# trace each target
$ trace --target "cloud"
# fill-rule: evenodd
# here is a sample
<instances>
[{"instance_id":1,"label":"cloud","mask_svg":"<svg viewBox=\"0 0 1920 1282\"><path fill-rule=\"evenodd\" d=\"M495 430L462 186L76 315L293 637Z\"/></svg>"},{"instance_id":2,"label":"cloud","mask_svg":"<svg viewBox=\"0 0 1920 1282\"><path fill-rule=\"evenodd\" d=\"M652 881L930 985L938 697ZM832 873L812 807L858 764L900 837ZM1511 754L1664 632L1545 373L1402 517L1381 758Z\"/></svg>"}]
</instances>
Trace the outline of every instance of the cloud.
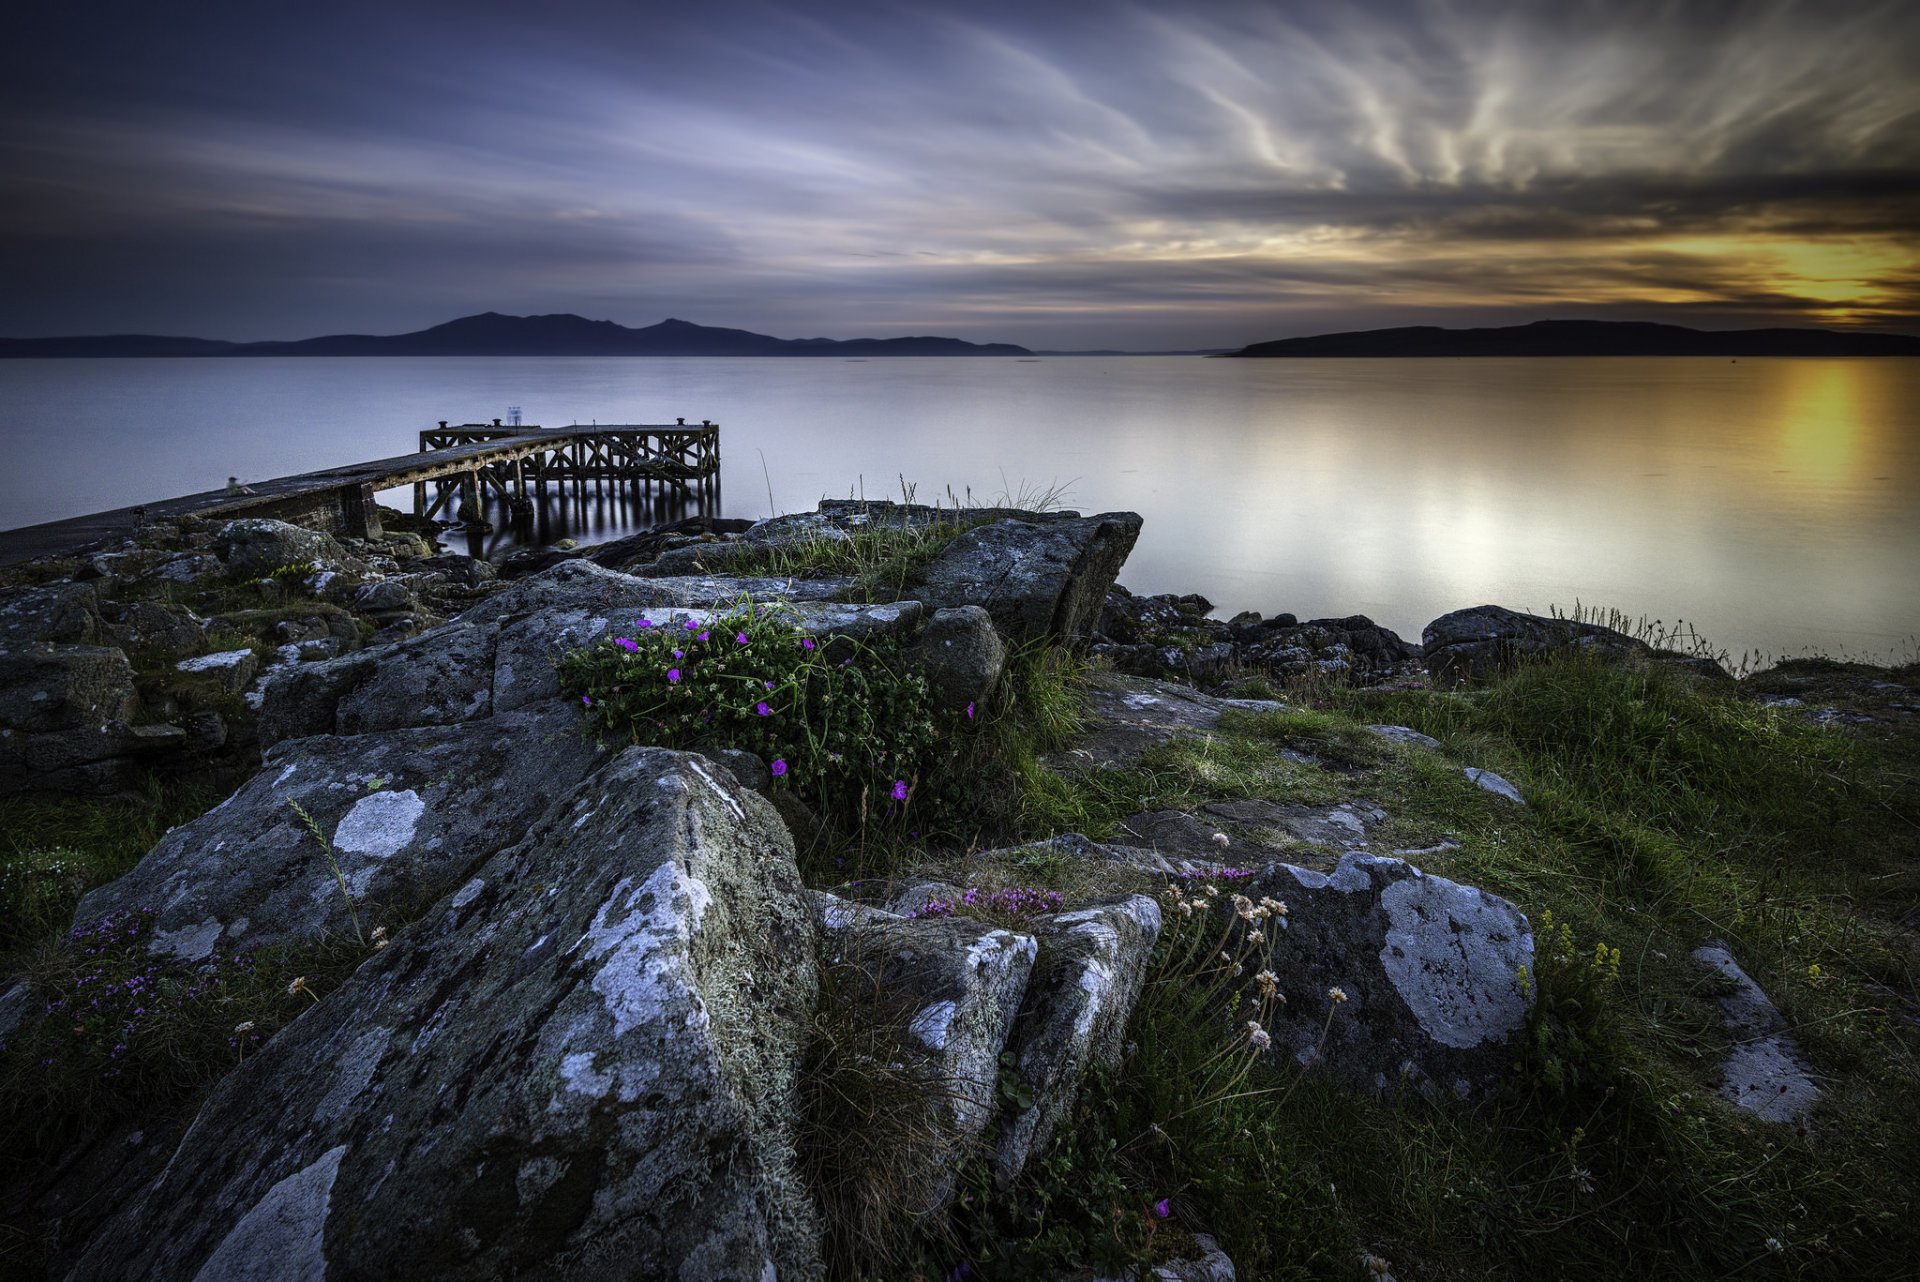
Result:
<instances>
[{"instance_id":1,"label":"cloud","mask_svg":"<svg viewBox=\"0 0 1920 1282\"><path fill-rule=\"evenodd\" d=\"M1146 345L1228 344L1366 319L1581 307L1891 324L1920 310L1913 282L1920 181L1920 13L1903 4L1279 4L1246 2L1179 7L849 4L830 11L785 4L413 8L128 10L116 24L36 14L35 61L11 67L0 92L0 266L17 285L0 304L0 333L164 327L221 336L412 328L464 308L586 309L637 324L693 310L716 322L842 335L918 320L975 338L1021 337L1067 347L1096 331ZM1795 267L1808 245L1831 250L1818 270Z\"/></svg>"}]
</instances>

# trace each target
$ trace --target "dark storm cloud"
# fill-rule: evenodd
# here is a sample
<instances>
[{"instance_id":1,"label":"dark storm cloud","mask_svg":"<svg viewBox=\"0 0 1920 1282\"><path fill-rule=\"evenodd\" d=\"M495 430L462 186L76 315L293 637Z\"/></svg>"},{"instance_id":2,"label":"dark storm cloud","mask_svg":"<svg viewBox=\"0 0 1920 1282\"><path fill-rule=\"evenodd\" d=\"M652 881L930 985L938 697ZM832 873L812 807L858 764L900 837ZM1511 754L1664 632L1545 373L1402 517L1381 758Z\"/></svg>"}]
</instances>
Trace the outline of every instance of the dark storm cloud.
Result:
<instances>
[{"instance_id":1,"label":"dark storm cloud","mask_svg":"<svg viewBox=\"0 0 1920 1282\"><path fill-rule=\"evenodd\" d=\"M1920 311L1911 249L1920 209L1920 13L1908 4L1511 4L648 5L559 3L539 6L100 6L36 12L1 58L0 333L153 330L239 337L414 328L466 310L578 310L643 324L669 314L784 333L944 332L1061 346L1226 344L1304 330L1501 313L1680 309L1706 316L1895 323Z\"/></svg>"}]
</instances>

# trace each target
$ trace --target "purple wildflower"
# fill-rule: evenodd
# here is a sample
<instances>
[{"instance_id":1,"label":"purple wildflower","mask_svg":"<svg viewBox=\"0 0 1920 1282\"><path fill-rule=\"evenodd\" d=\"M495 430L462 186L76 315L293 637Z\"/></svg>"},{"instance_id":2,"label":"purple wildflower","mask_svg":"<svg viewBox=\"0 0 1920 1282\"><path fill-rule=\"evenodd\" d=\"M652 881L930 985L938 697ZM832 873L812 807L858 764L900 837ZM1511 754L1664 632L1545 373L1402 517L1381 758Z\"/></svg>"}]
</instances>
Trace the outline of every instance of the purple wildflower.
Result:
<instances>
[{"instance_id":1,"label":"purple wildflower","mask_svg":"<svg viewBox=\"0 0 1920 1282\"><path fill-rule=\"evenodd\" d=\"M969 720L974 719L975 715L975 703L971 700L966 707L966 715Z\"/></svg>"},{"instance_id":2,"label":"purple wildflower","mask_svg":"<svg viewBox=\"0 0 1920 1282\"><path fill-rule=\"evenodd\" d=\"M670 668L667 673L667 678L670 683L678 683L681 679L681 671L677 668Z\"/></svg>"},{"instance_id":3,"label":"purple wildflower","mask_svg":"<svg viewBox=\"0 0 1920 1282\"><path fill-rule=\"evenodd\" d=\"M635 653L639 648L638 644L630 638L624 637L619 637L614 640L615 645L630 653Z\"/></svg>"},{"instance_id":4,"label":"purple wildflower","mask_svg":"<svg viewBox=\"0 0 1920 1282\"><path fill-rule=\"evenodd\" d=\"M655 626L652 621L643 617L635 621L634 627L638 629L649 629Z\"/></svg>"},{"instance_id":5,"label":"purple wildflower","mask_svg":"<svg viewBox=\"0 0 1920 1282\"><path fill-rule=\"evenodd\" d=\"M590 707L592 706L591 696L583 694L582 699L583 706Z\"/></svg>"},{"instance_id":6,"label":"purple wildflower","mask_svg":"<svg viewBox=\"0 0 1920 1282\"><path fill-rule=\"evenodd\" d=\"M695 631L699 626L698 621L690 618L686 621L684 626L687 631Z\"/></svg>"},{"instance_id":7,"label":"purple wildflower","mask_svg":"<svg viewBox=\"0 0 1920 1282\"><path fill-rule=\"evenodd\" d=\"M801 642L804 650L811 651L816 648L814 640L810 637L803 637Z\"/></svg>"},{"instance_id":8,"label":"purple wildflower","mask_svg":"<svg viewBox=\"0 0 1920 1282\"><path fill-rule=\"evenodd\" d=\"M1163 1198L1154 1204L1153 1209L1155 1215L1161 1219L1167 1219L1170 1215L1170 1203L1169 1199Z\"/></svg>"},{"instance_id":9,"label":"purple wildflower","mask_svg":"<svg viewBox=\"0 0 1920 1282\"><path fill-rule=\"evenodd\" d=\"M904 780L896 780L891 791L892 798L896 801L905 801L908 794L908 783Z\"/></svg>"},{"instance_id":10,"label":"purple wildflower","mask_svg":"<svg viewBox=\"0 0 1920 1282\"><path fill-rule=\"evenodd\" d=\"M738 632L735 639L738 644L745 645L749 643L749 638L745 632Z\"/></svg>"},{"instance_id":11,"label":"purple wildflower","mask_svg":"<svg viewBox=\"0 0 1920 1282\"><path fill-rule=\"evenodd\" d=\"M771 715L771 707L764 701L760 701L756 707L756 711L759 716L766 717Z\"/></svg>"},{"instance_id":12,"label":"purple wildflower","mask_svg":"<svg viewBox=\"0 0 1920 1282\"><path fill-rule=\"evenodd\" d=\"M703 630L698 635L697 639L703 642L709 640L710 635L710 631Z\"/></svg>"},{"instance_id":13,"label":"purple wildflower","mask_svg":"<svg viewBox=\"0 0 1920 1282\"><path fill-rule=\"evenodd\" d=\"M676 660L684 658L684 650L676 649L672 651L673 656Z\"/></svg>"},{"instance_id":14,"label":"purple wildflower","mask_svg":"<svg viewBox=\"0 0 1920 1282\"><path fill-rule=\"evenodd\" d=\"M787 774L788 770L788 766L784 759L776 758L771 765L771 774L775 777L781 777Z\"/></svg>"}]
</instances>

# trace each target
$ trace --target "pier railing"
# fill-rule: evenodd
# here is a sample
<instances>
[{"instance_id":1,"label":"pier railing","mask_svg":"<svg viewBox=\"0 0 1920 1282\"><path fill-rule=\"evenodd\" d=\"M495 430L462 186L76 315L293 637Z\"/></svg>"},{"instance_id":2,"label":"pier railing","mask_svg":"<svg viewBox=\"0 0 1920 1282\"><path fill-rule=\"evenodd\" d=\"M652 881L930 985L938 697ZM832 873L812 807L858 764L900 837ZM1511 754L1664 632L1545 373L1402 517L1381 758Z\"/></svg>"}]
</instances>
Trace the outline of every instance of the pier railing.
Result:
<instances>
[{"instance_id":1,"label":"pier railing","mask_svg":"<svg viewBox=\"0 0 1920 1282\"><path fill-rule=\"evenodd\" d=\"M456 501L463 512L476 512L489 494L499 497L517 514L546 497L552 487L578 494L589 488L627 488L643 496L669 491L717 508L720 476L719 426L714 423L571 425L567 427L505 426L497 420L490 424L441 424L420 433L422 475L394 481L412 480L415 514L426 518L453 511ZM443 451L458 452L459 467L434 467L432 460Z\"/></svg>"}]
</instances>

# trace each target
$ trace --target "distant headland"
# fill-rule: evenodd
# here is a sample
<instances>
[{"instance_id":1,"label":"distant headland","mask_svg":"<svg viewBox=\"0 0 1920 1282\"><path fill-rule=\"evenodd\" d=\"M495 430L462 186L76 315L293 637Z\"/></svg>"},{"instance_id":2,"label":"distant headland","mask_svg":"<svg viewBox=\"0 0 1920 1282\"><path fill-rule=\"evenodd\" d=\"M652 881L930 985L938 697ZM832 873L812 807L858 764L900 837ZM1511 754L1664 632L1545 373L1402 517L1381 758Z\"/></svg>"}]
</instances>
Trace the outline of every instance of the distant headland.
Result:
<instances>
[{"instance_id":1,"label":"distant headland","mask_svg":"<svg viewBox=\"0 0 1920 1282\"><path fill-rule=\"evenodd\" d=\"M1920 337L1872 332L1851 333L1818 329L1776 328L1728 331L1705 331L1679 326L1651 323L1574 320L1547 320L1519 326L1465 329L1417 326L1301 337L1253 344L1225 355L1233 357L1497 357L1548 356L1920 356Z\"/></svg>"},{"instance_id":2,"label":"distant headland","mask_svg":"<svg viewBox=\"0 0 1920 1282\"><path fill-rule=\"evenodd\" d=\"M1027 348L1010 344L978 344L948 337L922 336L836 340L822 338L782 339L738 329L704 326L672 318L640 329L565 313L522 317L489 312L451 321L425 330L396 335L331 335L303 340L241 343L196 338L140 335L0 339L0 358L291 356L820 356L859 357L912 356L1032 356Z\"/></svg>"}]
</instances>

